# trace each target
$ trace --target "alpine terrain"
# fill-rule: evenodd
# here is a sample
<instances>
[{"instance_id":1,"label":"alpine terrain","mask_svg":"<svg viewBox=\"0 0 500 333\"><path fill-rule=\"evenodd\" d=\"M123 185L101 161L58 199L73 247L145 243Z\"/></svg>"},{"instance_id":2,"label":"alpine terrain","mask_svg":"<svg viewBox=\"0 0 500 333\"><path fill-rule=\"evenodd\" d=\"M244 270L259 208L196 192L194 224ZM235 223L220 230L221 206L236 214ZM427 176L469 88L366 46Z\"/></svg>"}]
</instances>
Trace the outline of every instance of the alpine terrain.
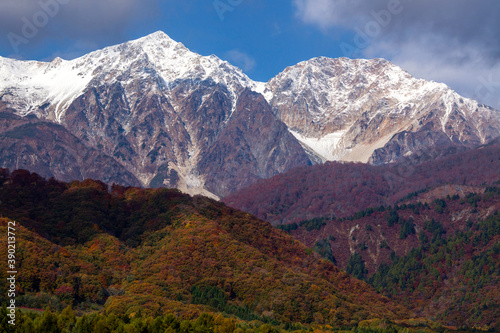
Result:
<instances>
[{"instance_id":1,"label":"alpine terrain","mask_svg":"<svg viewBox=\"0 0 500 333\"><path fill-rule=\"evenodd\" d=\"M500 135L500 112L473 100L463 98L444 84L417 79L385 59L364 60L360 59L353 60L345 58L333 59L319 57L288 68L266 84L265 95L273 107L274 111L306 149L325 161L352 161L377 164L392 162L421 150L438 146L456 146L471 147L486 143Z\"/></svg>"},{"instance_id":2,"label":"alpine terrain","mask_svg":"<svg viewBox=\"0 0 500 333\"><path fill-rule=\"evenodd\" d=\"M33 170L45 176L56 176L61 180L83 179L89 177L110 180L119 184L130 185L177 187L189 193L201 193L212 197L225 194L258 179L268 177L299 165L311 164L309 158L284 124L276 118L262 96L252 92L259 89L259 84L250 80L241 70L214 56L204 57L191 52L180 43L175 42L161 31L140 39L94 52L72 61L56 59L49 63L20 61L0 58L0 110L12 110L20 116L34 115L39 119L62 125L70 134L61 135L51 144L55 148L47 151L30 129L35 126L36 118L29 121L9 120L1 139L1 164L11 169L23 168ZM92 175L84 165L89 148L92 156L98 156L120 166L111 170L103 168L100 174ZM75 173L60 174L61 169L79 171Z\"/></svg>"},{"instance_id":3,"label":"alpine terrain","mask_svg":"<svg viewBox=\"0 0 500 333\"><path fill-rule=\"evenodd\" d=\"M500 135L500 112L459 95L443 84L416 79L400 68L383 59L363 60L316 58L290 67L267 83L251 81L241 70L214 56L203 56L193 53L161 31L140 39L100 50L71 61L56 59L48 63L0 58L0 108L2 124L0 131L0 166L11 170L22 168L62 180L93 178L124 185L151 187L175 187L192 194L200 193L214 198L226 196L264 178L268 178L296 167L336 160L383 164L438 147L444 155L448 146L454 151L474 148Z\"/></svg>"}]
</instances>

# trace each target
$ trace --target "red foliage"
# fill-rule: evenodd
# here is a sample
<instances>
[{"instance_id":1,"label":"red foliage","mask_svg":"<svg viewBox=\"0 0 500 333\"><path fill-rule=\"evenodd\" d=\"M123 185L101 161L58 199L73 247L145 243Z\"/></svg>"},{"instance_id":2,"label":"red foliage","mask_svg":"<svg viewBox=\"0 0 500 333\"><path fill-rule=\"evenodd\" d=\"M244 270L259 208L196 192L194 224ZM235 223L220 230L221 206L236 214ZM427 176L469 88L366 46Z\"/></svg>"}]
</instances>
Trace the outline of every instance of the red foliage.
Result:
<instances>
[{"instance_id":1,"label":"red foliage","mask_svg":"<svg viewBox=\"0 0 500 333\"><path fill-rule=\"evenodd\" d=\"M222 200L228 205L251 213L273 223L288 223L306 219L334 215L338 217L346 217L360 210L381 205L391 205L407 195L414 192L444 184L476 185L489 184L500 179L500 145L494 144L477 149L449 156L445 158L426 162L416 166L405 164L375 166L358 163L347 163L331 162L321 165L301 167L259 182L245 189L230 195Z\"/></svg>"}]
</instances>

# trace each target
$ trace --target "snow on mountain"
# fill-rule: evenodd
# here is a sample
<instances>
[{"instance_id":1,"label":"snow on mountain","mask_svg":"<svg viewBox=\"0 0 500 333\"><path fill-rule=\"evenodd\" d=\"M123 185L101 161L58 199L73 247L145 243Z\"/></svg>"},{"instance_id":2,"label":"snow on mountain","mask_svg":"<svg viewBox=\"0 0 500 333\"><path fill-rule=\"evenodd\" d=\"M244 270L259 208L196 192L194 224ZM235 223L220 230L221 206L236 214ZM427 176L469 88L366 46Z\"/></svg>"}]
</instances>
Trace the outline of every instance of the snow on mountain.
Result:
<instances>
[{"instance_id":1,"label":"snow on mountain","mask_svg":"<svg viewBox=\"0 0 500 333\"><path fill-rule=\"evenodd\" d=\"M264 94L280 119L285 122L293 134L308 149L324 160L339 160L368 162L375 151L382 148L392 140L395 134L403 132L415 133L421 131L424 126L432 127L432 131L440 131L453 143L483 143L500 135L500 116L499 112L470 99L463 98L444 84L415 78L397 66L384 59L374 59L370 60L341 58L335 59L321 57L309 60L288 68L266 84ZM401 154L412 154L411 147L401 148Z\"/></svg>"},{"instance_id":2,"label":"snow on mountain","mask_svg":"<svg viewBox=\"0 0 500 333\"><path fill-rule=\"evenodd\" d=\"M457 145L468 148L484 143L500 135L500 112L471 100L461 97L444 84L416 79L402 69L383 59L362 60L315 58L288 68L267 83L252 81L238 68L214 56L204 56L194 53L162 32L157 32L142 38L99 50L70 61L57 58L50 62L24 61L0 58L0 109L12 108L22 117L33 113L42 121L53 121L60 124L81 142L66 145L68 154L40 153L35 143L18 135L15 143L25 157L25 168L36 170L36 165L46 165L44 176L61 175L60 170L73 167L71 160L87 161L87 156L79 156L82 144L99 162L114 160L121 170L105 176L114 180L135 178L144 186L163 186L176 187L191 194L200 193L214 197L224 196L261 178L267 178L291 168L317 162L337 160L369 162L376 164L388 163L409 155L438 146ZM1 166L12 168L10 155L0 158ZM50 144L58 148L57 138ZM95 167L96 177L101 170ZM50 156L58 156L57 162Z\"/></svg>"},{"instance_id":3,"label":"snow on mountain","mask_svg":"<svg viewBox=\"0 0 500 333\"><path fill-rule=\"evenodd\" d=\"M321 160L326 161L333 161L341 159L342 155L335 155L336 150L343 135L344 135L345 131L340 131L328 134L324 136L319 138L309 137L304 136L299 133L292 130L289 130L296 139L303 145L306 150L314 152Z\"/></svg>"},{"instance_id":4,"label":"snow on mountain","mask_svg":"<svg viewBox=\"0 0 500 333\"><path fill-rule=\"evenodd\" d=\"M179 79L205 80L210 79L217 83L221 83L227 86L230 92L235 96L244 88L257 89L257 83L251 80L238 68L224 61L213 55L207 57L201 56L188 50L182 43L175 42L162 32L155 33L130 43L131 49L141 49L146 53L153 64L167 84L172 83Z\"/></svg>"},{"instance_id":5,"label":"snow on mountain","mask_svg":"<svg viewBox=\"0 0 500 333\"><path fill-rule=\"evenodd\" d=\"M18 111L23 116L33 112L38 109L42 108L49 103L56 104L57 114L47 115L49 119L55 119L60 121L60 113L67 108L76 97L81 94L92 78L91 71L82 72L78 70L73 62L67 61L57 58L49 63L30 61L29 62L0 58L0 99Z\"/></svg>"},{"instance_id":6,"label":"snow on mountain","mask_svg":"<svg viewBox=\"0 0 500 333\"><path fill-rule=\"evenodd\" d=\"M283 123L276 118L265 100L251 91L264 91L265 85L251 80L238 68L214 56L202 56L188 50L183 44L176 42L161 31L142 38L99 50L70 61L56 59L49 63L20 61L0 58L0 106L14 109L20 115L35 114L39 119L54 121L62 125L88 147L118 162L144 186L161 186L176 187L190 194L201 194L217 198L260 178L266 178L294 167L311 163L308 156ZM47 155L39 156L36 147L28 152L26 168L30 168L29 161L42 160L50 166L44 176L51 177L54 173L53 161ZM6 161L2 161L4 167L13 168ZM121 178L119 173L109 178ZM242 102L247 106L238 107Z\"/></svg>"},{"instance_id":7,"label":"snow on mountain","mask_svg":"<svg viewBox=\"0 0 500 333\"><path fill-rule=\"evenodd\" d=\"M151 69L158 73L167 90L175 86L177 82L190 79L195 83L209 79L228 88L235 102L238 95L245 87L257 91L260 83L252 81L238 68L214 56L202 56L188 50L184 45L173 40L163 32L159 31L145 37L90 53L74 60L66 61L56 57L52 62L20 61L0 57L0 98L23 115L35 113L39 116L61 122L68 107L94 80L99 83L116 81L122 75L137 67L129 82L151 75ZM53 108L45 110L49 104Z\"/></svg>"}]
</instances>

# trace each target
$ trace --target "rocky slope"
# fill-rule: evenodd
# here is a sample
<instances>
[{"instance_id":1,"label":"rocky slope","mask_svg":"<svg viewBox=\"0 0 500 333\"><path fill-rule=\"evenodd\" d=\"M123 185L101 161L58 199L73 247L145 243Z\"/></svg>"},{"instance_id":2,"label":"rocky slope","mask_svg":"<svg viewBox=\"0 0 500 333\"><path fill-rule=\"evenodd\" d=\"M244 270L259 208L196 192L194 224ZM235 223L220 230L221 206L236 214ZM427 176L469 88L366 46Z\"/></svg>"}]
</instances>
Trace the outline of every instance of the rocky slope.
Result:
<instances>
[{"instance_id":1,"label":"rocky slope","mask_svg":"<svg viewBox=\"0 0 500 333\"><path fill-rule=\"evenodd\" d=\"M100 50L71 61L56 59L50 63L24 62L0 58L0 101L7 107L24 116L29 114L61 124L79 139L85 145L111 158L138 179L143 186L162 186L177 187L189 193L200 193L213 197L227 194L256 179L269 177L298 165L310 164L307 155L282 123L274 117L265 101L248 90L259 90L260 85L252 81L237 68L214 56L204 57L191 52L180 43L175 42L161 31L138 40ZM260 138L267 137L267 143L257 142L248 143L241 139L241 145L222 144L231 140L227 135L254 135L261 130ZM236 163L232 173L226 178L227 165L221 166L214 153ZM24 164L30 170L39 171L36 165ZM47 171L40 174L51 176L56 173ZM60 168L73 168L71 163ZM100 179L106 178L103 174L95 176ZM244 107L237 104L241 99Z\"/></svg>"},{"instance_id":2,"label":"rocky slope","mask_svg":"<svg viewBox=\"0 0 500 333\"><path fill-rule=\"evenodd\" d=\"M19 153L25 156L21 166L47 177L56 176L62 180L81 179L91 168L93 177L131 185L175 187L192 194L200 193L214 198L225 196L263 178L268 178L295 167L336 160L369 162L379 164L395 161L409 155L418 156L415 162L478 146L500 135L500 112L461 97L443 84L415 79L398 67L382 59L362 60L316 58L290 67L267 83L252 82L241 70L214 56L200 56L161 32L157 32L143 38L93 52L77 59L66 61L58 58L49 63L0 58L0 110L59 124L80 141L77 149L74 143L66 142L79 158L53 159L56 154L49 146L43 157L18 149L12 150L13 141L3 140L0 144L6 154L0 161L2 167L17 168L8 153ZM85 155L87 150L105 160L111 169L89 164L81 169L83 164L75 160L94 161ZM19 137L16 145L32 144ZM44 159L44 167L37 162Z\"/></svg>"},{"instance_id":3,"label":"rocky slope","mask_svg":"<svg viewBox=\"0 0 500 333\"><path fill-rule=\"evenodd\" d=\"M443 145L471 147L483 144L500 135L500 112L472 100L462 97L443 84L416 79L402 69L383 59L364 60L360 59L353 60L345 58L333 59L321 57L300 63L285 70L266 84L265 95L277 116L285 123L304 146L325 161L335 160L368 162L379 164L391 162L425 149Z\"/></svg>"},{"instance_id":4,"label":"rocky slope","mask_svg":"<svg viewBox=\"0 0 500 333\"><path fill-rule=\"evenodd\" d=\"M231 193L233 188L242 188L247 184L289 170L298 165L306 165L311 162L302 149L300 144L288 131L286 126L273 115L270 107L260 94L247 90L240 95L234 114L218 137L214 144L205 152L199 166L200 173L207 175L206 184L207 188L217 193ZM249 115L249 110L255 110L252 116Z\"/></svg>"},{"instance_id":5,"label":"rocky slope","mask_svg":"<svg viewBox=\"0 0 500 333\"><path fill-rule=\"evenodd\" d=\"M3 166L11 170L22 169L32 169L43 175L71 181L71 180L98 177L107 183L111 183L140 186L138 179L114 159L96 149L87 146L64 127L53 122L43 121L31 116L21 117L8 112L0 112L0 156Z\"/></svg>"}]
</instances>

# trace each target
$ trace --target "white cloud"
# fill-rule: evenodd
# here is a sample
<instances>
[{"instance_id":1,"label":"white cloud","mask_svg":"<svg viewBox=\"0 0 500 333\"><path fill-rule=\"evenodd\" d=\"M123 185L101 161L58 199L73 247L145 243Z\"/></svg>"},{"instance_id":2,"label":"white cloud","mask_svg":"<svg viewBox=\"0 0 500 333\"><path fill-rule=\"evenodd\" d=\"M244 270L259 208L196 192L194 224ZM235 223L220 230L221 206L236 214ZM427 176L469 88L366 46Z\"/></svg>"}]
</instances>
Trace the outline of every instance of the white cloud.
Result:
<instances>
[{"instance_id":1,"label":"white cloud","mask_svg":"<svg viewBox=\"0 0 500 333\"><path fill-rule=\"evenodd\" d=\"M317 25L323 28L328 28L335 25L340 25L341 21L336 10L336 4L329 0L317 0L313 1L305 0L295 0L294 2L297 10L297 14L304 22Z\"/></svg>"},{"instance_id":2,"label":"white cloud","mask_svg":"<svg viewBox=\"0 0 500 333\"><path fill-rule=\"evenodd\" d=\"M467 97L475 98L484 103L500 109L500 40L497 35L500 30L500 2L485 0L470 1L463 0L418 1L402 0L294 0L297 17L305 23L316 26L325 34L336 28L350 29L355 37L341 45L347 56L357 56L369 58L378 57L387 58L405 69L415 76L446 83Z\"/></svg>"},{"instance_id":3,"label":"white cloud","mask_svg":"<svg viewBox=\"0 0 500 333\"><path fill-rule=\"evenodd\" d=\"M125 30L140 20L154 14L156 6L158 0L0 0L0 47L8 52L14 51L18 53L20 48L36 48L40 43L44 43L48 40L54 40L69 39L86 43L92 42L97 43L101 42L110 43L119 40ZM19 43L16 48L12 41L14 37Z\"/></svg>"},{"instance_id":4,"label":"white cloud","mask_svg":"<svg viewBox=\"0 0 500 333\"><path fill-rule=\"evenodd\" d=\"M226 52L225 56L228 60L231 63L236 66L240 68L245 72L249 72L250 71L255 67L256 63L254 59L245 53L242 52L238 50L231 50L227 52Z\"/></svg>"}]
</instances>

